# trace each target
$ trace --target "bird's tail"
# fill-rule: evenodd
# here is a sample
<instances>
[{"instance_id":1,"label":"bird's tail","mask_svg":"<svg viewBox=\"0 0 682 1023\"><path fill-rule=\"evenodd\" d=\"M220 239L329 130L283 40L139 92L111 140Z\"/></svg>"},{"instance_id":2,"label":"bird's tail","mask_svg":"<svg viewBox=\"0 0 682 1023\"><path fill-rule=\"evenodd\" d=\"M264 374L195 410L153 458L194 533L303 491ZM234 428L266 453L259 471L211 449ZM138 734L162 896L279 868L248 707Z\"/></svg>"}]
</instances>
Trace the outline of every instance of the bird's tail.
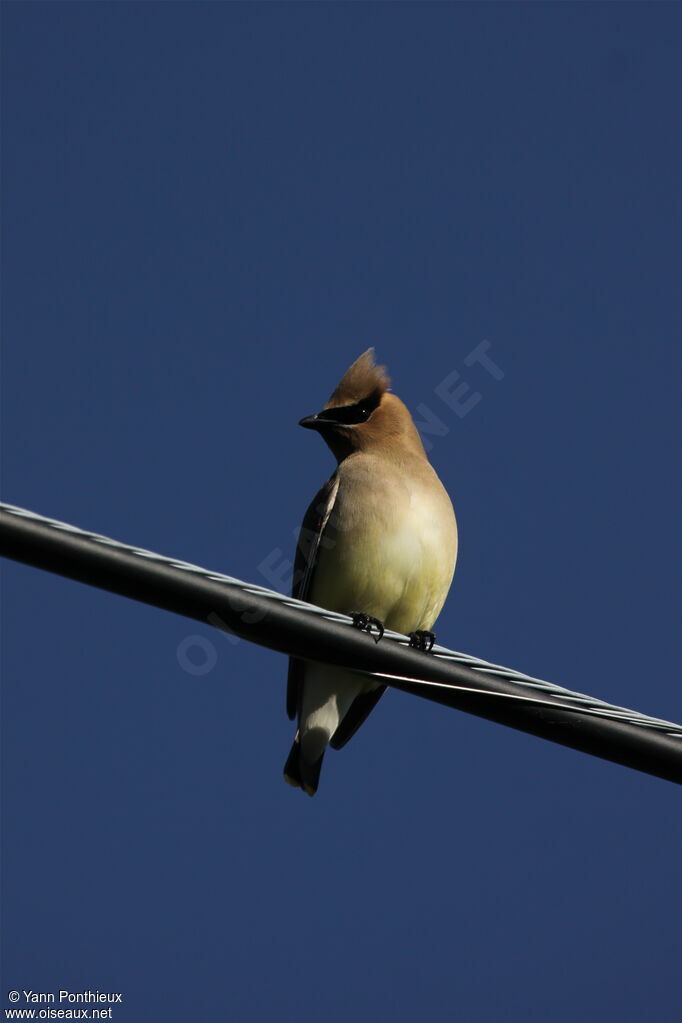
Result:
<instances>
[{"instance_id":1,"label":"bird's tail","mask_svg":"<svg viewBox=\"0 0 682 1023\"><path fill-rule=\"evenodd\" d=\"M319 754L316 749L314 759L310 758L302 748L299 731L297 731L292 747L284 767L284 778L292 786L302 788L309 796L313 796L317 791L322 763L324 757L325 745Z\"/></svg>"}]
</instances>

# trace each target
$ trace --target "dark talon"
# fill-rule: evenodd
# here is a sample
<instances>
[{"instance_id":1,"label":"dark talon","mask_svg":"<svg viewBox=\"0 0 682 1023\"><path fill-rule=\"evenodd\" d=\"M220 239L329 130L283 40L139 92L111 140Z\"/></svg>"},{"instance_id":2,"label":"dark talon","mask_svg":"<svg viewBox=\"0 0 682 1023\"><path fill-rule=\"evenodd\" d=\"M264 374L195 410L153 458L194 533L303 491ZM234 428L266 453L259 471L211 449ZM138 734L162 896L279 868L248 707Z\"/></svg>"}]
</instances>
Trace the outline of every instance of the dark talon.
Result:
<instances>
[{"instance_id":1,"label":"dark talon","mask_svg":"<svg viewBox=\"0 0 682 1023\"><path fill-rule=\"evenodd\" d=\"M381 621L374 617L362 612L358 612L351 615L353 626L358 628L362 631L365 631L372 635L372 627L375 627L379 633L377 637L373 637L376 643L380 641L384 633L384 626Z\"/></svg>"},{"instance_id":2,"label":"dark talon","mask_svg":"<svg viewBox=\"0 0 682 1023\"><path fill-rule=\"evenodd\" d=\"M409 634L410 646L411 647L424 652L430 652L434 646L435 640L435 635L432 631L418 630Z\"/></svg>"}]
</instances>

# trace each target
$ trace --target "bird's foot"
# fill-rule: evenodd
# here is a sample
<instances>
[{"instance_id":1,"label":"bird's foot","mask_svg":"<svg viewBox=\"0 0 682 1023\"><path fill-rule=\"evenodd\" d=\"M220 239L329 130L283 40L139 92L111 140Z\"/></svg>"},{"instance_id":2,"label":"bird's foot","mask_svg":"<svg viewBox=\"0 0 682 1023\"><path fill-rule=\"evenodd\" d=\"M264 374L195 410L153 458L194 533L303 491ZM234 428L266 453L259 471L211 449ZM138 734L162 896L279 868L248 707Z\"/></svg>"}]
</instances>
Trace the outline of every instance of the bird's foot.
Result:
<instances>
[{"instance_id":1,"label":"bird's foot","mask_svg":"<svg viewBox=\"0 0 682 1023\"><path fill-rule=\"evenodd\" d=\"M376 643L380 641L384 633L384 626L381 621L374 617L362 612L356 612L351 615L353 626L372 635L372 627L376 628L379 634L374 638Z\"/></svg>"},{"instance_id":2,"label":"bird's foot","mask_svg":"<svg viewBox=\"0 0 682 1023\"><path fill-rule=\"evenodd\" d=\"M435 635L432 631L418 630L409 634L409 646L418 650L429 653L432 649L435 641Z\"/></svg>"}]
</instances>

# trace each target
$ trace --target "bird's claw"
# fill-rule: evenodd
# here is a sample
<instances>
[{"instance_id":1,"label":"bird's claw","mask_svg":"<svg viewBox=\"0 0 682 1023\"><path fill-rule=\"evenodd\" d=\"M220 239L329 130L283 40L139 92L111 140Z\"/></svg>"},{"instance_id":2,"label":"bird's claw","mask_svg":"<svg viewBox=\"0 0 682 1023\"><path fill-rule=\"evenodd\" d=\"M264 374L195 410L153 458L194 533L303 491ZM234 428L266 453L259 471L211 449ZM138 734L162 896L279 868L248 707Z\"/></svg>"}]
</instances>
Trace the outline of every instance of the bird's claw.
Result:
<instances>
[{"instance_id":1,"label":"bird's claw","mask_svg":"<svg viewBox=\"0 0 682 1023\"><path fill-rule=\"evenodd\" d=\"M435 640L435 635L432 631L418 630L409 634L409 646L418 650L425 652L430 652L434 646Z\"/></svg>"},{"instance_id":2,"label":"bird's claw","mask_svg":"<svg viewBox=\"0 0 682 1023\"><path fill-rule=\"evenodd\" d=\"M381 621L374 617L362 612L358 612L351 615L353 626L372 635L372 627L376 628L378 632L378 636L374 637L376 644L380 641L384 633L384 626Z\"/></svg>"}]
</instances>

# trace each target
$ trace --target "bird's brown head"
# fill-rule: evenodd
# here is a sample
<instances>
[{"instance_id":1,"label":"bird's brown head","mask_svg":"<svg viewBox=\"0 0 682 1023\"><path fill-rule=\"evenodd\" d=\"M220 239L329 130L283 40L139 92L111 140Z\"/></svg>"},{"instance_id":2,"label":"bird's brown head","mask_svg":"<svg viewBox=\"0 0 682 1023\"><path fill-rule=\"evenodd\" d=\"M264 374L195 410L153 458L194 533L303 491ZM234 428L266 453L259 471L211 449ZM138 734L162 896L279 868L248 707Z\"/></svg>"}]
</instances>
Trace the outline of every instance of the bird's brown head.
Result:
<instances>
[{"instance_id":1,"label":"bird's brown head","mask_svg":"<svg viewBox=\"0 0 682 1023\"><path fill-rule=\"evenodd\" d=\"M369 348L349 367L321 412L301 420L299 425L319 431L339 462L355 451L364 450L377 450L387 455L398 455L406 449L424 456L424 449L409 412L401 400L389 391L390 380L384 366L377 365L374 358L374 348Z\"/></svg>"}]
</instances>

